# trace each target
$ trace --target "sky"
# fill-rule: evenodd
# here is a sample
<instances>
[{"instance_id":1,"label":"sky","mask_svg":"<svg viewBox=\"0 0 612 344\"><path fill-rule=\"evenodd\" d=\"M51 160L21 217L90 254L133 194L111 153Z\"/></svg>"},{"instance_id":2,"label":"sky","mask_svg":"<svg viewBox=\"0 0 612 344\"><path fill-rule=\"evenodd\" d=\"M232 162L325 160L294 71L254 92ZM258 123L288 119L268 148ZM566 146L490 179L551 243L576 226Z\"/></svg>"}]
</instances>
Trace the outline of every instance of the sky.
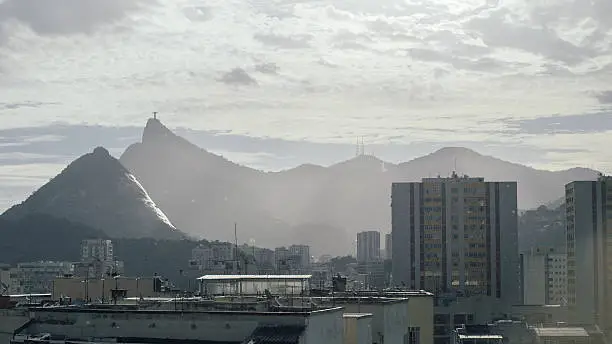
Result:
<instances>
[{"instance_id":1,"label":"sky","mask_svg":"<svg viewBox=\"0 0 612 344\"><path fill-rule=\"evenodd\" d=\"M0 0L0 211L20 201L62 169L68 162L102 144L118 157L129 144L136 142L150 113L157 110L163 123L203 147L240 163L267 170L285 169L304 163L328 164L353 157L356 138L362 136L369 152L391 162L406 161L445 146L463 146L507 160L539 168L555 170L581 166L612 173L612 1L606 0L91 0Z\"/></svg>"}]
</instances>

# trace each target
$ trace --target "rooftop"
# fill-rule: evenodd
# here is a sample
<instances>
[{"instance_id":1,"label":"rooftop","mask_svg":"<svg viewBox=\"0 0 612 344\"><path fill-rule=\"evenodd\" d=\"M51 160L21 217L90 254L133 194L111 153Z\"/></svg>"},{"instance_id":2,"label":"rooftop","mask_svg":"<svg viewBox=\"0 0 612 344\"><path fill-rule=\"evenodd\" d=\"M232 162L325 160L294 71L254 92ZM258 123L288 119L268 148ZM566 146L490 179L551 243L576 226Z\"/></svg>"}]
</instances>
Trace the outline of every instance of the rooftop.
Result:
<instances>
[{"instance_id":1,"label":"rooftop","mask_svg":"<svg viewBox=\"0 0 612 344\"><path fill-rule=\"evenodd\" d=\"M580 327L549 327L545 328L534 328L534 332L536 333L536 336L543 337L589 337L588 332L584 328Z\"/></svg>"},{"instance_id":2,"label":"rooftop","mask_svg":"<svg viewBox=\"0 0 612 344\"><path fill-rule=\"evenodd\" d=\"M371 317L374 315L370 313L344 313L343 316L345 318L366 318Z\"/></svg>"},{"instance_id":3,"label":"rooftop","mask_svg":"<svg viewBox=\"0 0 612 344\"><path fill-rule=\"evenodd\" d=\"M299 281L311 279L312 275L204 275L200 277L199 276L198 280L209 281L268 281L272 280L283 281Z\"/></svg>"}]
</instances>

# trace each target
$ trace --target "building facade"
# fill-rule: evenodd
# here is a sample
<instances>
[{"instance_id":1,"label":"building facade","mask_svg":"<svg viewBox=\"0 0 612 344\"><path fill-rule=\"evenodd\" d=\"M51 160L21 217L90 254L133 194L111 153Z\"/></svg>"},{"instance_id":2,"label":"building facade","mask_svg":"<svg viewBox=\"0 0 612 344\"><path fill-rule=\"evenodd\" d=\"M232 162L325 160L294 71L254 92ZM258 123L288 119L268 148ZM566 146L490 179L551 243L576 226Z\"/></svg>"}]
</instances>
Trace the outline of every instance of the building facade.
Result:
<instances>
[{"instance_id":1,"label":"building facade","mask_svg":"<svg viewBox=\"0 0 612 344\"><path fill-rule=\"evenodd\" d=\"M612 177L602 176L596 181L578 181L567 184L565 188L566 208L567 262L567 293L568 305L572 322L582 324L597 324L603 330L612 330L612 299L607 291L612 290Z\"/></svg>"},{"instance_id":2,"label":"building facade","mask_svg":"<svg viewBox=\"0 0 612 344\"><path fill-rule=\"evenodd\" d=\"M380 260L380 232L376 231L365 231L357 234L357 261L363 263Z\"/></svg>"},{"instance_id":3,"label":"building facade","mask_svg":"<svg viewBox=\"0 0 612 344\"><path fill-rule=\"evenodd\" d=\"M388 260L392 259L392 237L391 233L387 233L386 235L385 233L385 256L384 258Z\"/></svg>"},{"instance_id":4,"label":"building facade","mask_svg":"<svg viewBox=\"0 0 612 344\"><path fill-rule=\"evenodd\" d=\"M10 294L46 293L51 292L53 288L53 283L54 279L65 275L69 275L73 273L73 262L68 262L43 261L39 262L19 263L16 267L11 269L10 274L10 283L9 290Z\"/></svg>"},{"instance_id":5,"label":"building facade","mask_svg":"<svg viewBox=\"0 0 612 344\"><path fill-rule=\"evenodd\" d=\"M293 256L298 257L300 267L303 271L301 272L305 273L308 272L311 264L310 247L307 245L291 245L289 248L289 253Z\"/></svg>"},{"instance_id":6,"label":"building facade","mask_svg":"<svg viewBox=\"0 0 612 344\"><path fill-rule=\"evenodd\" d=\"M552 249L536 248L528 252L521 254L522 290L523 304L528 305L563 305L567 303L567 275L566 254L562 253L557 253Z\"/></svg>"},{"instance_id":7,"label":"building facade","mask_svg":"<svg viewBox=\"0 0 612 344\"><path fill-rule=\"evenodd\" d=\"M507 307L520 301L520 288L517 217L517 182L485 182L483 178L460 177L454 174L448 178L425 178L421 182L405 183L393 183L392 188L392 234L393 280L395 285L431 291L438 295L448 293L458 293L465 296L486 296L503 301Z\"/></svg>"},{"instance_id":8,"label":"building facade","mask_svg":"<svg viewBox=\"0 0 612 344\"><path fill-rule=\"evenodd\" d=\"M95 260L112 262L114 259L113 245L111 240L99 239L88 239L82 241L81 246L81 261L91 261Z\"/></svg>"}]
</instances>

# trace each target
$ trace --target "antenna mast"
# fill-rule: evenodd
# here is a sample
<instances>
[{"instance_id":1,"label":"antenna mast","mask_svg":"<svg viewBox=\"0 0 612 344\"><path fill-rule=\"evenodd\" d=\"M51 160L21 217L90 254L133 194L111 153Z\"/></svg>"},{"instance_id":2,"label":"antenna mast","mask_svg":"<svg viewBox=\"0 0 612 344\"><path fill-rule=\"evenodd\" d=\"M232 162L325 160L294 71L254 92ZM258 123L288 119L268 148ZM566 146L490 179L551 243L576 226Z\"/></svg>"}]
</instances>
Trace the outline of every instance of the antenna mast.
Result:
<instances>
[{"instance_id":1,"label":"antenna mast","mask_svg":"<svg viewBox=\"0 0 612 344\"><path fill-rule=\"evenodd\" d=\"M237 224L235 221L234 226L235 245L235 260L237 264L238 273L239 275L241 274L240 263L238 256L238 249L237 230Z\"/></svg>"}]
</instances>

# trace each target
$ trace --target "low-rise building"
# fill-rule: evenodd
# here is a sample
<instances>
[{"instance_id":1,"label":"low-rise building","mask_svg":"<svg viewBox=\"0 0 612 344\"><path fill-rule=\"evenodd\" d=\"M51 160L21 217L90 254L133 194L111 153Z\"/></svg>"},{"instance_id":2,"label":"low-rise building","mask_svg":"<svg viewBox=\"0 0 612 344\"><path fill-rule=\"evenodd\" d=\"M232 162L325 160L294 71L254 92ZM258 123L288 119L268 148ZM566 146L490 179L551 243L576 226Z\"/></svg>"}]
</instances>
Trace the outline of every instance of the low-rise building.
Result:
<instances>
[{"instance_id":1,"label":"low-rise building","mask_svg":"<svg viewBox=\"0 0 612 344\"><path fill-rule=\"evenodd\" d=\"M580 327L534 327L533 330L535 337L534 344L591 344L591 337L585 329Z\"/></svg>"},{"instance_id":2,"label":"low-rise building","mask_svg":"<svg viewBox=\"0 0 612 344\"><path fill-rule=\"evenodd\" d=\"M116 277L96 279L85 279L70 277L62 277L54 279L52 287L52 295L54 300L69 298L75 300L106 302L112 301L114 297L113 293L122 297L152 297L161 296L163 283L161 277L157 276L151 277L132 277L116 276Z\"/></svg>"},{"instance_id":3,"label":"low-rise building","mask_svg":"<svg viewBox=\"0 0 612 344\"><path fill-rule=\"evenodd\" d=\"M16 294L41 293L46 293L51 291L53 287L53 280L60 276L69 275L73 274L73 262L67 262L41 261L39 262L19 263L15 268L10 269L10 279L9 294Z\"/></svg>"},{"instance_id":4,"label":"low-rise building","mask_svg":"<svg viewBox=\"0 0 612 344\"><path fill-rule=\"evenodd\" d=\"M342 310L339 306L311 311L258 312L254 311L179 311L137 310L123 309L119 310L66 308L45 308L33 309L31 320L28 324L18 329L11 343L25 343L53 338L55 343L81 342L92 343L92 338L102 338L106 341L146 343L176 342L221 343L235 344L254 343L342 344L344 331Z\"/></svg>"},{"instance_id":5,"label":"low-rise building","mask_svg":"<svg viewBox=\"0 0 612 344\"><path fill-rule=\"evenodd\" d=\"M372 314L368 313L343 313L344 327L344 344L372 344Z\"/></svg>"}]
</instances>

